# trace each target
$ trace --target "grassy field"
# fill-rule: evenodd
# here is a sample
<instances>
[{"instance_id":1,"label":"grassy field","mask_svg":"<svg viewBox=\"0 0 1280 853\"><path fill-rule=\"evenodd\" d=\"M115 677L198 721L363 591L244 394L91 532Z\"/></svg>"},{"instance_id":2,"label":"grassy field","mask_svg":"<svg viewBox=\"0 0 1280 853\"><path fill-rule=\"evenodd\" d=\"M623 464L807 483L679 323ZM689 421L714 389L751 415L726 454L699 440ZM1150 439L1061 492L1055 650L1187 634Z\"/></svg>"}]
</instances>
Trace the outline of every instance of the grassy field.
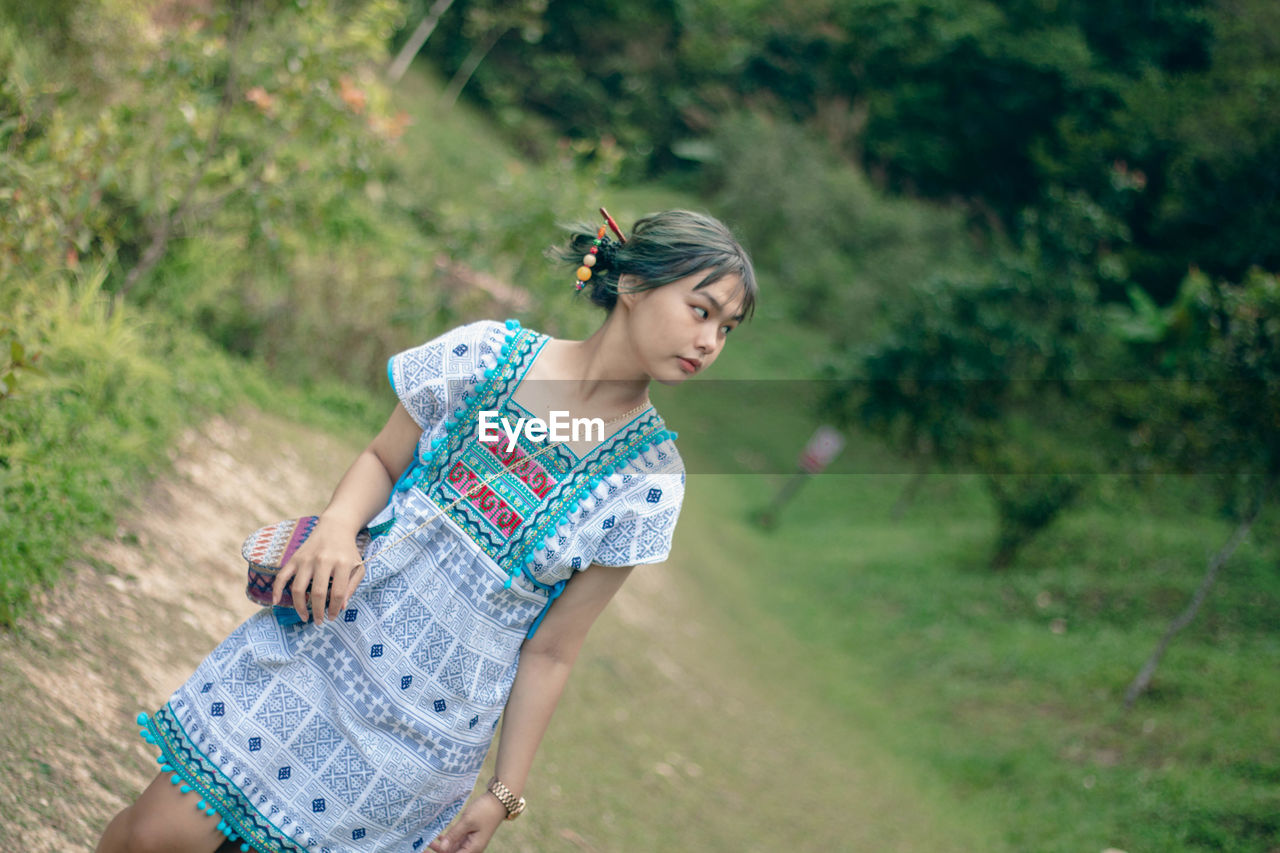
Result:
<instances>
[{"instance_id":1,"label":"grassy field","mask_svg":"<svg viewBox=\"0 0 1280 853\"><path fill-rule=\"evenodd\" d=\"M808 479L774 531L761 531L749 519L772 498L781 475L694 475L679 543L693 560L698 591L738 627L735 638L763 680L785 693L820 702L848 723L828 733L856 741L872 737L901 763L938 776L972 820L998 826L1010 849L1040 851L1121 850L1270 851L1280 842L1279 726L1271 697L1280 694L1276 619L1280 594L1275 537L1260 536L1240 547L1196 622L1175 641L1149 693L1129 712L1122 708L1121 694L1171 619L1189 601L1210 556L1231 530L1208 513L1180 509L1168 494L1195 495L1195 481L1167 481L1155 496L1142 496L1113 479L1099 478L1093 499L1031 545L1011 570L996 573L986 566L994 538L994 513L977 477L934 473L899 519L890 513L911 472L856 435L831 473ZM795 456L813 424L796 408L773 405L757 412L744 397L740 413L715 413L672 397L664 412L683 437L682 414L695 424L686 454L697 456L701 436L712 435L720 462L703 470L728 470L729 459L768 460L771 472ZM761 325L745 334L771 338L775 360L761 368L764 375L793 376L814 353L801 331ZM749 362L757 347L745 337L726 360Z\"/></svg>"}]
</instances>

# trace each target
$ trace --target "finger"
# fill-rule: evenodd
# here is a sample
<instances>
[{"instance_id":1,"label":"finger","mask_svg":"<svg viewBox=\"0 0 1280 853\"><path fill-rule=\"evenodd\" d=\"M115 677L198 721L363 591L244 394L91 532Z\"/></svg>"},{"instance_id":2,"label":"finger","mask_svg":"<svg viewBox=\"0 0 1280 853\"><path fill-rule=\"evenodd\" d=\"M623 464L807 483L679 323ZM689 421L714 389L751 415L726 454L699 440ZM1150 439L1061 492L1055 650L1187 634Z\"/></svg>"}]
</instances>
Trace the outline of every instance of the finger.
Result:
<instances>
[{"instance_id":1,"label":"finger","mask_svg":"<svg viewBox=\"0 0 1280 853\"><path fill-rule=\"evenodd\" d=\"M328 604L327 615L330 620L336 619L339 613L345 605L345 591L348 585L349 569L340 565L333 573L328 591Z\"/></svg>"},{"instance_id":2,"label":"finger","mask_svg":"<svg viewBox=\"0 0 1280 853\"><path fill-rule=\"evenodd\" d=\"M365 565L362 563L357 565L351 574L344 594L343 603L344 608L358 587L365 575Z\"/></svg>"},{"instance_id":3,"label":"finger","mask_svg":"<svg viewBox=\"0 0 1280 853\"><path fill-rule=\"evenodd\" d=\"M327 568L321 568L316 571L312 578L311 589L311 610L317 625L322 624L325 620L325 616L329 591L329 581L330 573Z\"/></svg>"},{"instance_id":4,"label":"finger","mask_svg":"<svg viewBox=\"0 0 1280 853\"><path fill-rule=\"evenodd\" d=\"M307 611L307 588L312 579L310 569L300 570L295 574L291 586L293 605L301 621L305 622L310 619L310 615Z\"/></svg>"},{"instance_id":5,"label":"finger","mask_svg":"<svg viewBox=\"0 0 1280 853\"><path fill-rule=\"evenodd\" d=\"M278 605L289 580L293 575L295 571L295 566L285 566L280 569L273 581L272 588L272 601L273 605Z\"/></svg>"}]
</instances>

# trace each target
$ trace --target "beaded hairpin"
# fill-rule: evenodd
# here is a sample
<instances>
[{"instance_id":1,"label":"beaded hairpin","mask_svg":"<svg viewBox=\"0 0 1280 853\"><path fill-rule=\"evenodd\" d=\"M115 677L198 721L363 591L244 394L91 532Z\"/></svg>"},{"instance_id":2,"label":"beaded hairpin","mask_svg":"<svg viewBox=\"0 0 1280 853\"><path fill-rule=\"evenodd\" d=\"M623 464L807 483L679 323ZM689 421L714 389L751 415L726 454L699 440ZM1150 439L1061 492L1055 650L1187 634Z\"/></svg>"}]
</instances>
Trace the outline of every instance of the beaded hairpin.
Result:
<instances>
[{"instance_id":1,"label":"beaded hairpin","mask_svg":"<svg viewBox=\"0 0 1280 853\"><path fill-rule=\"evenodd\" d=\"M576 273L576 290L581 291L587 281L592 277L593 269L598 264L600 249L607 243L606 230L606 225L601 225L591 248L583 257L582 262ZM626 239L621 232L617 224L604 207L600 207L600 212L606 221L607 225L617 236L621 244L626 244Z\"/></svg>"}]
</instances>

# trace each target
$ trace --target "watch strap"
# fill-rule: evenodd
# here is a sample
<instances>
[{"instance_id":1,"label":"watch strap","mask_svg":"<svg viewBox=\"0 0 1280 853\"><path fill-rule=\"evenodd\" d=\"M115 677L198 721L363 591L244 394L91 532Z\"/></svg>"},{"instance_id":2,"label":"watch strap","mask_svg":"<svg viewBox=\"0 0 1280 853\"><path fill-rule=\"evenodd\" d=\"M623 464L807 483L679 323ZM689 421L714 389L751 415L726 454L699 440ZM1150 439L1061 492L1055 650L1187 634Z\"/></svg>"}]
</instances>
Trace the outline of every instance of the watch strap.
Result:
<instances>
[{"instance_id":1,"label":"watch strap","mask_svg":"<svg viewBox=\"0 0 1280 853\"><path fill-rule=\"evenodd\" d=\"M488 791L494 795L503 805L507 812L507 820L514 820L525 809L525 801L523 797L518 798L500 781L495 776L488 785Z\"/></svg>"}]
</instances>

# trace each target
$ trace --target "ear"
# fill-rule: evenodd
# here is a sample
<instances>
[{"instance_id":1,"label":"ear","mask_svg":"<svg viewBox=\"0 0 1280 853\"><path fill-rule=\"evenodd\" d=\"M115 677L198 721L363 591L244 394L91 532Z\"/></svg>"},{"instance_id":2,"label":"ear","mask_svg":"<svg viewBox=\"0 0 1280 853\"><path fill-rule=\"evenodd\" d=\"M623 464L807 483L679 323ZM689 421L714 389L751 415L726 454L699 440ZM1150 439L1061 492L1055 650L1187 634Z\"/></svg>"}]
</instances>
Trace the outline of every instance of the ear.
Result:
<instances>
[{"instance_id":1,"label":"ear","mask_svg":"<svg viewBox=\"0 0 1280 853\"><path fill-rule=\"evenodd\" d=\"M624 274L619 277L618 284L618 300L629 309L633 308L636 303L647 291L636 291L632 289L638 282L638 278L631 274Z\"/></svg>"}]
</instances>

